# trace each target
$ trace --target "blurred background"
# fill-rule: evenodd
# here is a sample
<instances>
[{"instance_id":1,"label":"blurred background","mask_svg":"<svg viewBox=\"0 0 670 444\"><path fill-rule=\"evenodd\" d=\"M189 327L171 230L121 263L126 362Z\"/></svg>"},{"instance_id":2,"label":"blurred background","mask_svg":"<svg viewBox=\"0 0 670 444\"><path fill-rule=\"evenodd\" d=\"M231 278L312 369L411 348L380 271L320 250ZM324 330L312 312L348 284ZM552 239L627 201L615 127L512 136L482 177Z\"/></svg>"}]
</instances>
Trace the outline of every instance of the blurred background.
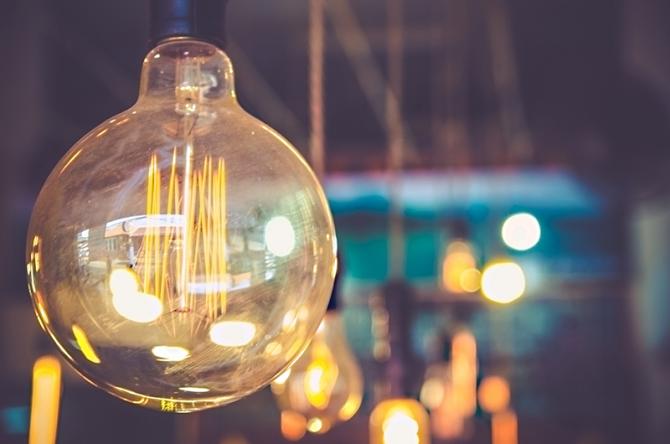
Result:
<instances>
[{"instance_id":1,"label":"blurred background","mask_svg":"<svg viewBox=\"0 0 670 444\"><path fill-rule=\"evenodd\" d=\"M423 402L433 443L558 444L666 443L670 434L670 253L670 119L670 3L663 0L411 0L328 0L324 11L325 181L344 264L339 307L348 343L363 373L363 404L352 418L324 433L318 423L294 424L274 399L281 383L227 407L190 415L163 414L127 405L87 385L65 366L58 437L61 443L214 443L219 444L368 442L370 413L388 388L388 380L401 381L403 395ZM37 324L26 288L24 257L25 232L34 200L46 176L71 145L102 120L130 106L136 98L139 72L147 46L148 7L144 1L2 0L0 35L4 42L0 78L3 160L0 164L0 259L4 272L0 274L0 443L26 442L30 417L32 365L39 356L57 352ZM310 122L309 89L309 0L231 0L228 8L227 28L239 99L244 107L282 133L308 157ZM389 117L388 90L395 92L399 114ZM398 438L386 444L412 444L414 440Z\"/></svg>"}]
</instances>

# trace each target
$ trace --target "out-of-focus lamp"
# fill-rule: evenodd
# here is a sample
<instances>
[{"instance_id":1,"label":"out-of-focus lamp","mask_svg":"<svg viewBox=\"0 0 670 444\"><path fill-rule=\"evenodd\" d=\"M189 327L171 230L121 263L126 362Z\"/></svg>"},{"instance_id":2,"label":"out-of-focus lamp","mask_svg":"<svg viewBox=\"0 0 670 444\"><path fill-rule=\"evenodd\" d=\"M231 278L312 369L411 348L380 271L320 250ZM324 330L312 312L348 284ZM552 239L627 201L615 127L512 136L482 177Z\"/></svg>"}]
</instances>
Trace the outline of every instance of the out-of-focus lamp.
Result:
<instances>
[{"instance_id":1,"label":"out-of-focus lamp","mask_svg":"<svg viewBox=\"0 0 670 444\"><path fill-rule=\"evenodd\" d=\"M481 381L478 393L479 404L484 411L491 414L495 414L503 412L508 408L510 401L510 389L509 384L506 379L499 376L488 376Z\"/></svg>"},{"instance_id":2,"label":"out-of-focus lamp","mask_svg":"<svg viewBox=\"0 0 670 444\"><path fill-rule=\"evenodd\" d=\"M530 249L538 243L541 237L541 227L536 217L529 213L517 213L508 217L504 222L501 229L501 236L505 244L512 249L520 251L525 251Z\"/></svg>"},{"instance_id":3,"label":"out-of-focus lamp","mask_svg":"<svg viewBox=\"0 0 670 444\"><path fill-rule=\"evenodd\" d=\"M430 428L428 415L421 404L415 400L406 398L396 398L380 402L373 410L370 417L370 444L430 444Z\"/></svg>"},{"instance_id":4,"label":"out-of-focus lamp","mask_svg":"<svg viewBox=\"0 0 670 444\"><path fill-rule=\"evenodd\" d=\"M32 394L29 436L29 444L55 444L56 442L61 391L61 364L55 356L43 356L36 361L33 368Z\"/></svg>"},{"instance_id":5,"label":"out-of-focus lamp","mask_svg":"<svg viewBox=\"0 0 670 444\"><path fill-rule=\"evenodd\" d=\"M491 301L502 304L507 304L515 301L520 298L524 294L526 287L526 280L524 272L520 265L514 262L505 260L493 262L485 267L482 274L481 285L481 289L484 296Z\"/></svg>"},{"instance_id":6,"label":"out-of-focus lamp","mask_svg":"<svg viewBox=\"0 0 670 444\"><path fill-rule=\"evenodd\" d=\"M306 429L312 433L325 433L335 424L349 420L358 410L362 401L363 381L361 370L348 344L337 304L339 283L342 269L340 264L327 313L321 323L309 347L297 362L272 382L272 391L276 396L280 409L297 413L306 418ZM288 319L284 326L290 328L292 322Z\"/></svg>"}]
</instances>

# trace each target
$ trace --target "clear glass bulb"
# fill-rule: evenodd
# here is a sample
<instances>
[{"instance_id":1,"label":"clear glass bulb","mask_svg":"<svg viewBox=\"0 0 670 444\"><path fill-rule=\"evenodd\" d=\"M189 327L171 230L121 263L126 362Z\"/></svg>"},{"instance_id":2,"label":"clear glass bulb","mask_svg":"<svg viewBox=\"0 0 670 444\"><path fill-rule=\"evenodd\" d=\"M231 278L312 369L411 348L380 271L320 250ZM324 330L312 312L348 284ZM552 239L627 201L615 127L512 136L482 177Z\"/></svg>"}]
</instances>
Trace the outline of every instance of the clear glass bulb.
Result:
<instances>
[{"instance_id":1,"label":"clear glass bulb","mask_svg":"<svg viewBox=\"0 0 670 444\"><path fill-rule=\"evenodd\" d=\"M323 320L312 342L306 351L296 363L272 383L272 390L276 396L280 409L300 414L306 418L307 430L314 433L325 433L336 423L349 420L358 410L362 401L363 381L361 371L348 345L339 314L334 311L329 311Z\"/></svg>"},{"instance_id":2,"label":"clear glass bulb","mask_svg":"<svg viewBox=\"0 0 670 444\"><path fill-rule=\"evenodd\" d=\"M336 242L331 215L321 186L299 153L276 132L244 111L235 99L231 62L215 45L181 37L161 43L147 55L143 64L139 99L133 107L101 124L73 146L51 173L38 197L30 223L27 250L28 281L38 318L70 363L90 382L124 400L165 411L185 412L229 403L266 385L299 357L317 328L328 303L336 267Z\"/></svg>"}]
</instances>

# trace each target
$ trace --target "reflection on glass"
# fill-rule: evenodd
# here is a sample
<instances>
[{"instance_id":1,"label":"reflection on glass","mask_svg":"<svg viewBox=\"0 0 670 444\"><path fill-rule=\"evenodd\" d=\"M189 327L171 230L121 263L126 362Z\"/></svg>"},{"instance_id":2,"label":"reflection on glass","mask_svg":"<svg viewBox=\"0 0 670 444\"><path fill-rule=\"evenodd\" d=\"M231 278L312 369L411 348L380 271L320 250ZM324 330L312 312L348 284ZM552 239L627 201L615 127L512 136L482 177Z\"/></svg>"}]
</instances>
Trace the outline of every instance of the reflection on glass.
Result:
<instances>
[{"instance_id":1,"label":"reflection on glass","mask_svg":"<svg viewBox=\"0 0 670 444\"><path fill-rule=\"evenodd\" d=\"M190 356L190 352L186 349L182 347L176 346L168 346L162 345L160 346L156 346L151 349L152 354L161 361L176 362L182 361Z\"/></svg>"},{"instance_id":2,"label":"reflection on glass","mask_svg":"<svg viewBox=\"0 0 670 444\"><path fill-rule=\"evenodd\" d=\"M250 322L242 321L220 321L213 324L210 329L210 338L215 344L230 347L241 347L251 342L255 336L256 330L256 326Z\"/></svg>"},{"instance_id":3,"label":"reflection on glass","mask_svg":"<svg viewBox=\"0 0 670 444\"><path fill-rule=\"evenodd\" d=\"M154 321L162 314L163 308L161 301L154 295L143 293L139 291L139 283L137 277L131 270L125 269L114 269L110 275L110 288L112 295L112 303L118 314L131 321L139 323L148 323Z\"/></svg>"},{"instance_id":4,"label":"reflection on glass","mask_svg":"<svg viewBox=\"0 0 670 444\"><path fill-rule=\"evenodd\" d=\"M181 387L178 389L184 392L195 393L206 393L210 391L208 388L202 387Z\"/></svg>"},{"instance_id":5,"label":"reflection on glass","mask_svg":"<svg viewBox=\"0 0 670 444\"><path fill-rule=\"evenodd\" d=\"M72 331L76 342L85 358L91 362L100 365L101 361L97 354L91 345L84 331L76 324L72 326Z\"/></svg>"},{"instance_id":6,"label":"reflection on glass","mask_svg":"<svg viewBox=\"0 0 670 444\"><path fill-rule=\"evenodd\" d=\"M275 216L269 220L265 227L264 234L264 238L267 249L276 256L281 257L289 255L293 250L295 246L295 232L289 219L283 216Z\"/></svg>"}]
</instances>

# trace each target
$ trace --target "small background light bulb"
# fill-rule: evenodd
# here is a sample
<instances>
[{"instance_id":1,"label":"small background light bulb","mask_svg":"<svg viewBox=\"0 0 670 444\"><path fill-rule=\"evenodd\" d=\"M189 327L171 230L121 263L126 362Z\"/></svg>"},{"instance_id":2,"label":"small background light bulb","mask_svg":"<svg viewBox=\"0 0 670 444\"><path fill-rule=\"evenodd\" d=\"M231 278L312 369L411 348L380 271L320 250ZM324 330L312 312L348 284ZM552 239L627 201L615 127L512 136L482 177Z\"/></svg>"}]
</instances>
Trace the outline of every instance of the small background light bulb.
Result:
<instances>
[{"instance_id":1,"label":"small background light bulb","mask_svg":"<svg viewBox=\"0 0 670 444\"><path fill-rule=\"evenodd\" d=\"M508 217L504 222L501 229L501 235L504 242L510 248L520 251L525 251L530 249L538 243L541 237L541 227L536 217L529 213L517 213Z\"/></svg>"},{"instance_id":2,"label":"small background light bulb","mask_svg":"<svg viewBox=\"0 0 670 444\"><path fill-rule=\"evenodd\" d=\"M498 376L489 376L484 378L480 384L478 395L480 405L484 411L494 414L503 412L508 408L510 401L510 388L506 379Z\"/></svg>"},{"instance_id":3,"label":"small background light bulb","mask_svg":"<svg viewBox=\"0 0 670 444\"><path fill-rule=\"evenodd\" d=\"M484 296L492 301L503 304L510 303L520 298L524 293L526 286L526 279L522 268L517 263L506 261L508 262L501 262L493 263L485 268L482 274L481 285Z\"/></svg>"},{"instance_id":4,"label":"small background light bulb","mask_svg":"<svg viewBox=\"0 0 670 444\"><path fill-rule=\"evenodd\" d=\"M306 418L308 431L315 433L324 433L337 423L349 420L359 410L363 393L363 383L361 371L347 343L341 320L337 311L328 311L308 349L292 367L273 381L272 390L282 411L297 412Z\"/></svg>"},{"instance_id":5,"label":"small background light bulb","mask_svg":"<svg viewBox=\"0 0 670 444\"><path fill-rule=\"evenodd\" d=\"M412 399L399 399L382 400L373 410L370 416L370 444L430 444L430 431L427 413L419 403Z\"/></svg>"}]
</instances>

